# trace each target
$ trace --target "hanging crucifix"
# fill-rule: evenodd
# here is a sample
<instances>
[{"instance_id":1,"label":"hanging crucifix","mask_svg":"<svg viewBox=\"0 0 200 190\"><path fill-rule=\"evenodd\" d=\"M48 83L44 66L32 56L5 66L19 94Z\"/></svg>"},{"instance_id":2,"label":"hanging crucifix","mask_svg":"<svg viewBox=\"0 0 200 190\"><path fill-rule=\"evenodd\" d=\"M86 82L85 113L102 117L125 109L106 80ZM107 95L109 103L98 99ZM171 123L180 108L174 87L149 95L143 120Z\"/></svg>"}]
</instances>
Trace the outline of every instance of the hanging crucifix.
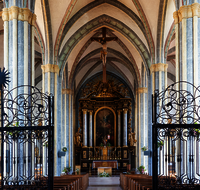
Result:
<instances>
[{"instance_id":1,"label":"hanging crucifix","mask_svg":"<svg viewBox=\"0 0 200 190\"><path fill-rule=\"evenodd\" d=\"M91 39L92 41L96 41L100 43L102 45L102 49L104 49L100 52L101 54L100 58L102 59L103 73L103 83L106 83L106 65L107 49L107 42L114 41L115 41L119 38L115 37L106 37L106 27L103 27L102 30L102 37L92 37Z\"/></svg>"}]
</instances>

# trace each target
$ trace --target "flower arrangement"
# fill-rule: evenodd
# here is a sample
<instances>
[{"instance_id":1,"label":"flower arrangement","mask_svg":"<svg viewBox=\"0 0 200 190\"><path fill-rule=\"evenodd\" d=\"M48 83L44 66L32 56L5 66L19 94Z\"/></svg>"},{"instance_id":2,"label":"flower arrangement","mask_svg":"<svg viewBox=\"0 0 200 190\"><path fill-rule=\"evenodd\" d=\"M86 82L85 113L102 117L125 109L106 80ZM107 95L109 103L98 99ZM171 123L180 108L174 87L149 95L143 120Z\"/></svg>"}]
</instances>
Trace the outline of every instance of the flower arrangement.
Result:
<instances>
[{"instance_id":1,"label":"flower arrangement","mask_svg":"<svg viewBox=\"0 0 200 190\"><path fill-rule=\"evenodd\" d=\"M103 172L99 174L99 177L110 177L110 175L108 173L104 172Z\"/></svg>"},{"instance_id":2,"label":"flower arrangement","mask_svg":"<svg viewBox=\"0 0 200 190\"><path fill-rule=\"evenodd\" d=\"M62 150L64 152L68 151L67 150L67 147L63 147Z\"/></svg>"},{"instance_id":3,"label":"flower arrangement","mask_svg":"<svg viewBox=\"0 0 200 190\"><path fill-rule=\"evenodd\" d=\"M140 174L144 174L146 170L145 168L146 167L142 165L138 167L138 172L139 170Z\"/></svg>"},{"instance_id":4,"label":"flower arrangement","mask_svg":"<svg viewBox=\"0 0 200 190\"><path fill-rule=\"evenodd\" d=\"M70 175L69 174L71 170L71 167L64 167L63 172L65 172L66 175Z\"/></svg>"},{"instance_id":5,"label":"flower arrangement","mask_svg":"<svg viewBox=\"0 0 200 190\"><path fill-rule=\"evenodd\" d=\"M76 172L78 176L79 174L79 168L76 168L75 172Z\"/></svg>"},{"instance_id":6,"label":"flower arrangement","mask_svg":"<svg viewBox=\"0 0 200 190\"><path fill-rule=\"evenodd\" d=\"M147 146L143 146L141 149L143 150L141 151L147 151L148 149L148 147Z\"/></svg>"},{"instance_id":7,"label":"flower arrangement","mask_svg":"<svg viewBox=\"0 0 200 190\"><path fill-rule=\"evenodd\" d=\"M160 140L162 141L158 141L157 144L158 149L160 146L162 148L164 145L164 141Z\"/></svg>"},{"instance_id":8,"label":"flower arrangement","mask_svg":"<svg viewBox=\"0 0 200 190\"><path fill-rule=\"evenodd\" d=\"M99 146L102 147L105 145L102 143L101 142Z\"/></svg>"},{"instance_id":9,"label":"flower arrangement","mask_svg":"<svg viewBox=\"0 0 200 190\"><path fill-rule=\"evenodd\" d=\"M108 141L107 146L110 147L111 147L111 145Z\"/></svg>"}]
</instances>

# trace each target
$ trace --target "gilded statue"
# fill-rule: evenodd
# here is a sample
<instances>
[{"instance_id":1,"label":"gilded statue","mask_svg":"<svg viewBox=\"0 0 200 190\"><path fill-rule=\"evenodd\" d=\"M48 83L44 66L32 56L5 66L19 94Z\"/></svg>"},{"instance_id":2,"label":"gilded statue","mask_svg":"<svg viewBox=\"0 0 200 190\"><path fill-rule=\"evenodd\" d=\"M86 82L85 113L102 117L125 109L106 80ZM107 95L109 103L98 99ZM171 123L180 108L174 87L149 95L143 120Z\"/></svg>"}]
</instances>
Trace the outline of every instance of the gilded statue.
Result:
<instances>
[{"instance_id":1,"label":"gilded statue","mask_svg":"<svg viewBox=\"0 0 200 190\"><path fill-rule=\"evenodd\" d=\"M130 131L128 135L128 140L130 144L130 146L134 146L134 143L138 142L137 141L135 138L135 134L136 133L132 132L132 128L130 128Z\"/></svg>"},{"instance_id":2,"label":"gilded statue","mask_svg":"<svg viewBox=\"0 0 200 190\"><path fill-rule=\"evenodd\" d=\"M74 140L75 145L79 147L80 145L81 147L81 139L82 135L80 131L81 131L80 127L79 126L78 130L75 135Z\"/></svg>"}]
</instances>

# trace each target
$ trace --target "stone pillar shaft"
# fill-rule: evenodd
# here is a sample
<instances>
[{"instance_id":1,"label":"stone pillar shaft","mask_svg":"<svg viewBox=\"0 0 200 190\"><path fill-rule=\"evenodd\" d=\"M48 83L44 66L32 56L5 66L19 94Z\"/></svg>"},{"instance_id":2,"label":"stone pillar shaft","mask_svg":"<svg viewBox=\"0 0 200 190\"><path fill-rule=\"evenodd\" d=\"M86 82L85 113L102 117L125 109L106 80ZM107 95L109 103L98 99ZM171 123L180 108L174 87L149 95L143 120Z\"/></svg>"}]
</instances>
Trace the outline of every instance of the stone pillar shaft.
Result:
<instances>
[{"instance_id":1,"label":"stone pillar shaft","mask_svg":"<svg viewBox=\"0 0 200 190\"><path fill-rule=\"evenodd\" d=\"M93 138L91 137L93 137L92 133L93 134L92 128L93 124L93 111L90 110L89 113L90 114L89 121L89 147L92 147L93 143L92 144Z\"/></svg>"},{"instance_id":2,"label":"stone pillar shaft","mask_svg":"<svg viewBox=\"0 0 200 190\"><path fill-rule=\"evenodd\" d=\"M87 109L83 109L82 112L83 110L83 147L87 147Z\"/></svg>"},{"instance_id":3,"label":"stone pillar shaft","mask_svg":"<svg viewBox=\"0 0 200 190\"><path fill-rule=\"evenodd\" d=\"M128 122L127 117L127 113L128 109L126 108L124 108L123 111L123 147L127 147L127 120Z\"/></svg>"},{"instance_id":4,"label":"stone pillar shaft","mask_svg":"<svg viewBox=\"0 0 200 190\"><path fill-rule=\"evenodd\" d=\"M118 112L118 147L121 147L121 110L116 111Z\"/></svg>"}]
</instances>

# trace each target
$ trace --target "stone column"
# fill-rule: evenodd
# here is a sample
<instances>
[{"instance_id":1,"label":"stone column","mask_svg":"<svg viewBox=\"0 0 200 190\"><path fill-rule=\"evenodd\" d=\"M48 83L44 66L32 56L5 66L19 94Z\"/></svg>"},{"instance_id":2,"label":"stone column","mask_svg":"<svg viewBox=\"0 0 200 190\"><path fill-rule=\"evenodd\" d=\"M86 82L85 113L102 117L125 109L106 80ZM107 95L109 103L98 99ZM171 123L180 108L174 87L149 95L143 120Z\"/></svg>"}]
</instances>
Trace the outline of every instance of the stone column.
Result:
<instances>
[{"instance_id":1,"label":"stone column","mask_svg":"<svg viewBox=\"0 0 200 190\"><path fill-rule=\"evenodd\" d=\"M89 147L94 147L92 146L93 144L93 137L92 139L93 135L92 127L93 125L93 112L94 111L90 110L88 111L90 115L89 120Z\"/></svg>"},{"instance_id":2,"label":"stone column","mask_svg":"<svg viewBox=\"0 0 200 190\"><path fill-rule=\"evenodd\" d=\"M61 80L62 80L60 76L59 78L59 69L58 65L48 64L44 65L41 66L41 67L43 74L43 92L46 93L46 92L54 94L54 101L55 99L54 108L54 144L55 142L54 150L55 154L54 155L54 175L60 175L61 173L61 167L58 166L61 165L61 159L58 157L57 152L62 149L61 148L60 135L61 137L61 109L58 108L61 108L62 95Z\"/></svg>"},{"instance_id":3,"label":"stone column","mask_svg":"<svg viewBox=\"0 0 200 190\"><path fill-rule=\"evenodd\" d=\"M34 31L36 16L30 9L24 8L22 0L17 3L17 5L15 1L12 2L10 1L5 3L6 7L3 9L2 18L4 22L4 63L5 67L10 73L11 81L9 84L9 89L22 85L32 85L32 75L34 72L34 66L32 69L32 65L34 64L34 54L32 54L32 48L34 44L34 39L31 37L34 36ZM16 91L14 91L13 95L14 97L19 93ZM27 89L24 90L27 91ZM29 58L30 55L30 60Z\"/></svg>"},{"instance_id":4,"label":"stone column","mask_svg":"<svg viewBox=\"0 0 200 190\"><path fill-rule=\"evenodd\" d=\"M87 147L87 109L83 109L82 112L83 110L83 147Z\"/></svg>"},{"instance_id":5,"label":"stone column","mask_svg":"<svg viewBox=\"0 0 200 190\"><path fill-rule=\"evenodd\" d=\"M198 63L200 56L200 40L199 36L200 32L200 3L192 3L198 1L187 1L187 5L181 6L173 15L175 23L176 37L176 81L186 81L191 83L197 87L200 85L200 67ZM187 154L190 152L185 152L186 149L190 150L190 143L178 141L175 147L184 147L181 152L181 148L176 148L176 155L179 156L183 155L182 160L183 165L179 160L176 166L177 175L180 177L183 173L194 174L196 175L196 164L190 171L190 167L188 167L190 163L187 158ZM192 86L185 83L179 86L177 90L187 90L193 95L194 91ZM196 145L193 141L193 150L196 150ZM194 160L196 160L196 152L194 152ZM184 122L187 123L186 119ZM200 94L196 94L197 96ZM189 121L190 123L193 121Z\"/></svg>"},{"instance_id":6,"label":"stone column","mask_svg":"<svg viewBox=\"0 0 200 190\"><path fill-rule=\"evenodd\" d=\"M128 123L127 117L127 113L128 109L126 108L124 108L123 111L123 147L127 147L127 121Z\"/></svg>"},{"instance_id":7,"label":"stone column","mask_svg":"<svg viewBox=\"0 0 200 190\"><path fill-rule=\"evenodd\" d=\"M118 114L118 147L121 147L121 110L117 110Z\"/></svg>"},{"instance_id":8,"label":"stone column","mask_svg":"<svg viewBox=\"0 0 200 190\"><path fill-rule=\"evenodd\" d=\"M36 16L33 12L35 3L34 1L30 2L29 4L32 9L26 8L26 2L20 0L16 1L8 0L4 2L5 6L2 13L2 19L4 22L4 65L6 69L10 72L11 81L8 86L9 91L10 90L18 86L25 85L31 85L32 76L31 76L35 69L30 65L35 64L31 62L34 61L34 55L31 55L31 48L34 43L34 40L32 40L31 36L34 35L34 30L30 30L30 27L35 27ZM28 157L33 160L33 156L30 143L27 142L26 147L27 147L25 151L23 145L19 145L16 143L13 144L16 150L18 146L20 152L26 151L26 166L27 167L26 174L32 175L34 171L31 167L30 162L28 162ZM12 168L13 170L13 177L19 176L23 176L23 164L24 160L22 159L23 154L19 154L19 164ZM14 99L18 94L25 92L24 93L30 94L30 90L27 88L22 89L18 90L15 90L11 93ZM17 151L13 152L13 157L17 157ZM27 59L31 57L33 59ZM17 112L13 114L18 114Z\"/></svg>"}]
</instances>

